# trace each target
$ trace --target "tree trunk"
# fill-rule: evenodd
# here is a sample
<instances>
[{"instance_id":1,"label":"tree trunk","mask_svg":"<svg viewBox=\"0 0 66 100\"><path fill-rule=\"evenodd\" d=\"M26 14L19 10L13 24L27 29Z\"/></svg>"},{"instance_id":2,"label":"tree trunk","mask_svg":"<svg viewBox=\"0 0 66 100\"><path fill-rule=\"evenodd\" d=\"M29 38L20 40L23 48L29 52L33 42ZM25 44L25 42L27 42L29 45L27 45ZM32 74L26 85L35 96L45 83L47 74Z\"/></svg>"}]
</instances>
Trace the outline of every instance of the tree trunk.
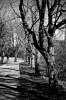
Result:
<instances>
[{"instance_id":1,"label":"tree trunk","mask_svg":"<svg viewBox=\"0 0 66 100\"><path fill-rule=\"evenodd\" d=\"M39 50L35 49L35 56L36 54L35 59L35 74L38 76L40 76L39 66L38 57L38 51Z\"/></svg>"},{"instance_id":2,"label":"tree trunk","mask_svg":"<svg viewBox=\"0 0 66 100\"><path fill-rule=\"evenodd\" d=\"M31 54L32 52L31 57L31 67L34 68L35 68L35 54L34 56L35 52L35 48L34 45L31 45Z\"/></svg>"},{"instance_id":3,"label":"tree trunk","mask_svg":"<svg viewBox=\"0 0 66 100\"><path fill-rule=\"evenodd\" d=\"M14 61L17 62L17 48L15 52L15 57Z\"/></svg>"},{"instance_id":4,"label":"tree trunk","mask_svg":"<svg viewBox=\"0 0 66 100\"><path fill-rule=\"evenodd\" d=\"M32 59L31 57L32 61L31 60L32 65L31 63L32 68L35 68L35 57L32 53Z\"/></svg>"},{"instance_id":5,"label":"tree trunk","mask_svg":"<svg viewBox=\"0 0 66 100\"><path fill-rule=\"evenodd\" d=\"M9 60L9 54L7 54L7 62L6 60L7 64Z\"/></svg>"},{"instance_id":6,"label":"tree trunk","mask_svg":"<svg viewBox=\"0 0 66 100\"><path fill-rule=\"evenodd\" d=\"M3 64L4 57L4 53L2 51L1 60L1 64Z\"/></svg>"},{"instance_id":7,"label":"tree trunk","mask_svg":"<svg viewBox=\"0 0 66 100\"><path fill-rule=\"evenodd\" d=\"M25 46L24 58L25 62L27 62L27 50ZM25 45L26 45L26 44L25 43Z\"/></svg>"},{"instance_id":8,"label":"tree trunk","mask_svg":"<svg viewBox=\"0 0 66 100\"><path fill-rule=\"evenodd\" d=\"M54 47L53 42L50 38L48 48L48 55L49 53L48 60L48 68L49 80L49 85L56 85L57 79L57 72L55 67L55 63L54 52Z\"/></svg>"},{"instance_id":9,"label":"tree trunk","mask_svg":"<svg viewBox=\"0 0 66 100\"><path fill-rule=\"evenodd\" d=\"M28 64L32 63L31 62L30 60L31 58L32 57L28 56Z\"/></svg>"}]
</instances>

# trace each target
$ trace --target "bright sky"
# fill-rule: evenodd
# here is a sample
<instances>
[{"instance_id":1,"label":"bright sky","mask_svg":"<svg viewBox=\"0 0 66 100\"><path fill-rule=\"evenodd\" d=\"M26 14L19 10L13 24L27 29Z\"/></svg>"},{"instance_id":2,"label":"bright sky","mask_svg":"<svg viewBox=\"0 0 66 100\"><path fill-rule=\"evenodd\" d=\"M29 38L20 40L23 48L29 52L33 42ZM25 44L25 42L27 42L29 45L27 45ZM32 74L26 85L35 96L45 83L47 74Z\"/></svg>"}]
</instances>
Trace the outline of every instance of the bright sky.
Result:
<instances>
[{"instance_id":1,"label":"bright sky","mask_svg":"<svg viewBox=\"0 0 66 100\"><path fill-rule=\"evenodd\" d=\"M61 31L60 30L56 30L55 34L55 38L58 40L64 40L65 34L65 30ZM0 0L0 4L2 4L3 1L3 5L5 5L8 9L9 8L10 4L9 6L9 1L7 0ZM8 12L6 14L10 16L10 14L12 18L11 10L7 9L10 11L6 11ZM10 2L14 2L19 0L10 0ZM46 23L49 22L47 20L47 16L45 19ZM17 12L19 11L17 11L19 8L17 10L15 9ZM17 6L17 3L16 4ZM14 6L15 6L15 5L14 4ZM30 20L30 19L29 18L29 20Z\"/></svg>"}]
</instances>

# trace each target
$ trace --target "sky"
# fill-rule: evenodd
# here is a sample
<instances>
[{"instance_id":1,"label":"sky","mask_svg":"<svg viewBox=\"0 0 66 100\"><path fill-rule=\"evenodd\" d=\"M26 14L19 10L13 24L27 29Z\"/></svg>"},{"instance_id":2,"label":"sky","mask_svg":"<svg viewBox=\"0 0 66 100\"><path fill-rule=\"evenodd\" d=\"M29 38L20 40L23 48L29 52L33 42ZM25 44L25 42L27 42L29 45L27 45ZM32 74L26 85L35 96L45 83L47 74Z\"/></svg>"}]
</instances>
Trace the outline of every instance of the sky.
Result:
<instances>
[{"instance_id":1,"label":"sky","mask_svg":"<svg viewBox=\"0 0 66 100\"><path fill-rule=\"evenodd\" d=\"M3 16L4 14L5 13L4 19L5 17L6 21L8 17L9 19L9 17L12 18L13 17L13 13L14 13L9 3L9 0L0 0L0 8L2 4L3 6L1 13ZM56 30L55 35L56 39L63 40L64 40L65 34L65 30L59 31L61 30ZM20 0L10 0L11 3L13 3L13 7L15 7L15 10L18 14L19 12L19 7L17 7L18 5L18 1ZM46 22L47 24L47 19L45 20ZM62 0L60 1L64 1L66 0ZM30 26L30 21L29 24ZM28 15L29 15L29 14L28 13Z\"/></svg>"}]
</instances>

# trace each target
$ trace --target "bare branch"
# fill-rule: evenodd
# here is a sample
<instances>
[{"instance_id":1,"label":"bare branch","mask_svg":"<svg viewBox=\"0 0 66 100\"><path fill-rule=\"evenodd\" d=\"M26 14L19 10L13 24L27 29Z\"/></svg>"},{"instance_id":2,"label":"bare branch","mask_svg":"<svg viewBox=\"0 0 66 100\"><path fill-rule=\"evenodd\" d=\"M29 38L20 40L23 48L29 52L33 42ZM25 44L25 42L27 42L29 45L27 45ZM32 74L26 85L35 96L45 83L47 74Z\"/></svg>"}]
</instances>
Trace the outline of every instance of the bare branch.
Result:
<instances>
[{"instance_id":1,"label":"bare branch","mask_svg":"<svg viewBox=\"0 0 66 100\"><path fill-rule=\"evenodd\" d=\"M40 13L40 9L39 0L36 0L37 7Z\"/></svg>"},{"instance_id":2,"label":"bare branch","mask_svg":"<svg viewBox=\"0 0 66 100\"><path fill-rule=\"evenodd\" d=\"M54 11L59 1L60 2L62 0L54 0L54 2L50 9L52 12Z\"/></svg>"},{"instance_id":3,"label":"bare branch","mask_svg":"<svg viewBox=\"0 0 66 100\"><path fill-rule=\"evenodd\" d=\"M62 14L61 10L59 13L59 16L57 11L57 16L56 14L55 19L54 26L55 26Z\"/></svg>"},{"instance_id":4,"label":"bare branch","mask_svg":"<svg viewBox=\"0 0 66 100\"><path fill-rule=\"evenodd\" d=\"M8 0L10 4L11 7L16 15L20 18L21 18L17 12L16 12L11 3L10 0Z\"/></svg>"},{"instance_id":5,"label":"bare branch","mask_svg":"<svg viewBox=\"0 0 66 100\"><path fill-rule=\"evenodd\" d=\"M34 32L33 30L32 32L28 25L25 21L25 17L23 13L22 4L23 6L23 0L20 0L20 3L19 8L22 19L23 25L24 28L28 30L26 31L30 32L28 33L32 35L34 43L34 46L40 51L42 52L40 53L43 53L47 51L43 49L42 51L41 49L37 42L35 33Z\"/></svg>"},{"instance_id":6,"label":"bare branch","mask_svg":"<svg viewBox=\"0 0 66 100\"><path fill-rule=\"evenodd\" d=\"M66 18L61 21L55 26L56 28L57 29L63 25L66 24Z\"/></svg>"},{"instance_id":7,"label":"bare branch","mask_svg":"<svg viewBox=\"0 0 66 100\"><path fill-rule=\"evenodd\" d=\"M38 19L32 24L31 29L32 29L35 24L40 20Z\"/></svg>"}]
</instances>

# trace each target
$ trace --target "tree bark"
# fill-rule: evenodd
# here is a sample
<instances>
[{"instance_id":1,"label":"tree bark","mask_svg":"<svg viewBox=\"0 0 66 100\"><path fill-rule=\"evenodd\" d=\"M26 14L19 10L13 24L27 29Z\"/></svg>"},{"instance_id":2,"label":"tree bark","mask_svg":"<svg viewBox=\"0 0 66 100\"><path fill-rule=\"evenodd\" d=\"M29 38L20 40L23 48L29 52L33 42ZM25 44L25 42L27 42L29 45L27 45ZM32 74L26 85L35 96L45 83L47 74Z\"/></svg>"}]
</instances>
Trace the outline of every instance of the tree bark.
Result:
<instances>
[{"instance_id":1,"label":"tree bark","mask_svg":"<svg viewBox=\"0 0 66 100\"><path fill-rule=\"evenodd\" d=\"M6 62L10 61L9 60L9 53L7 53L7 61Z\"/></svg>"},{"instance_id":2,"label":"tree bark","mask_svg":"<svg viewBox=\"0 0 66 100\"><path fill-rule=\"evenodd\" d=\"M39 66L38 57L38 51L39 50L35 49L35 56L36 54L35 59L35 74L38 76L40 76Z\"/></svg>"},{"instance_id":3,"label":"tree bark","mask_svg":"<svg viewBox=\"0 0 66 100\"><path fill-rule=\"evenodd\" d=\"M15 54L15 60L13 61L17 62L17 51Z\"/></svg>"},{"instance_id":4,"label":"tree bark","mask_svg":"<svg viewBox=\"0 0 66 100\"><path fill-rule=\"evenodd\" d=\"M4 57L4 53L2 51L1 60L1 64L3 64Z\"/></svg>"},{"instance_id":5,"label":"tree bark","mask_svg":"<svg viewBox=\"0 0 66 100\"><path fill-rule=\"evenodd\" d=\"M15 57L14 61L17 62L17 60L18 48L16 48L15 53Z\"/></svg>"},{"instance_id":6,"label":"tree bark","mask_svg":"<svg viewBox=\"0 0 66 100\"><path fill-rule=\"evenodd\" d=\"M56 85L57 79L57 72L55 66L55 61L54 54L54 50L53 39L52 41L53 38L54 37L50 38L48 42L49 42L48 45L49 43L48 48L48 55L49 53L48 60L48 68L49 80L49 85Z\"/></svg>"}]
</instances>

